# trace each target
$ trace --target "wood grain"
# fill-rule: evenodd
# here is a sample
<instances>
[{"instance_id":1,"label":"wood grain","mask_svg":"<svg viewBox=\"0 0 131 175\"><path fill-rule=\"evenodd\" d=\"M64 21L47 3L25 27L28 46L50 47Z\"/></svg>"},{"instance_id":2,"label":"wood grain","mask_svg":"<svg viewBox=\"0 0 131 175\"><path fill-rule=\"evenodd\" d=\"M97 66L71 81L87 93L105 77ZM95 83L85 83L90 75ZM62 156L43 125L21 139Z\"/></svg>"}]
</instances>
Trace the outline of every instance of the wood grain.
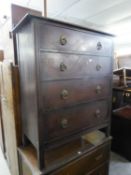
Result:
<instances>
[{"instance_id":1,"label":"wood grain","mask_svg":"<svg viewBox=\"0 0 131 175\"><path fill-rule=\"evenodd\" d=\"M1 71L2 65L0 62L0 145L3 152L5 154L6 149L5 151L6 147L5 149L5 143L4 132L3 123L2 112L1 105L1 101L2 97L1 99L2 95L1 89L2 83L2 74L1 73L2 69Z\"/></svg>"},{"instance_id":2,"label":"wood grain","mask_svg":"<svg viewBox=\"0 0 131 175\"><path fill-rule=\"evenodd\" d=\"M4 59L4 54L3 50L0 50L0 61L3 61Z\"/></svg>"},{"instance_id":3,"label":"wood grain","mask_svg":"<svg viewBox=\"0 0 131 175\"><path fill-rule=\"evenodd\" d=\"M13 89L13 82L12 71L12 67L11 63L7 61L2 64L2 84L1 88L2 94L2 101L1 105L2 109L2 114L5 137L6 153L6 154L8 165L10 169L12 175L19 175L18 163L17 150L17 139L16 141L17 136L16 134L17 132L15 124L15 113L14 106Z\"/></svg>"}]
</instances>

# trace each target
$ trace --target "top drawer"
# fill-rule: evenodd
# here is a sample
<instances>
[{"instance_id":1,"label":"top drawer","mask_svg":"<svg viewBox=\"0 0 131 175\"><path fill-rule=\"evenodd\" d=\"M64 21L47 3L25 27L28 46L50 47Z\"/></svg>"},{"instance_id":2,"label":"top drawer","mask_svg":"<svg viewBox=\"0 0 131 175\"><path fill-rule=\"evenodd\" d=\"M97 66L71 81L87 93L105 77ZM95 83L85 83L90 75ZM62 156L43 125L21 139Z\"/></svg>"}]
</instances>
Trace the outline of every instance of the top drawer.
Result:
<instances>
[{"instance_id":1,"label":"top drawer","mask_svg":"<svg viewBox=\"0 0 131 175\"><path fill-rule=\"evenodd\" d=\"M111 38L110 38L94 32L83 32L71 29L64 28L62 27L56 26L49 24L40 24L37 31L38 38L39 46L40 49L55 50L68 52L72 51L71 52L75 51L76 52L85 52L96 55L111 56L112 56L112 42Z\"/></svg>"}]
</instances>

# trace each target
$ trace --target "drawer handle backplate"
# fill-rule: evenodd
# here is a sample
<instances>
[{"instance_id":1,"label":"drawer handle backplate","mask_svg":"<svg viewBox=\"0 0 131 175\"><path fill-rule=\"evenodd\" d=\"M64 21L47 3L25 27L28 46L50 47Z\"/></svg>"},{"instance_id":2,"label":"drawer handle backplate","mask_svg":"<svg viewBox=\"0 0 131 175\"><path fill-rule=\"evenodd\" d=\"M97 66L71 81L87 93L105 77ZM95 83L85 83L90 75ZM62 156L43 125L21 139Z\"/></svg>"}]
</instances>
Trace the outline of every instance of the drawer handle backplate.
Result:
<instances>
[{"instance_id":1,"label":"drawer handle backplate","mask_svg":"<svg viewBox=\"0 0 131 175\"><path fill-rule=\"evenodd\" d=\"M102 49L102 45L101 42L98 42L97 45L97 50L101 50Z\"/></svg>"},{"instance_id":2,"label":"drawer handle backplate","mask_svg":"<svg viewBox=\"0 0 131 175\"><path fill-rule=\"evenodd\" d=\"M61 121L61 127L64 129L68 127L68 119L67 118L63 118Z\"/></svg>"},{"instance_id":3,"label":"drawer handle backplate","mask_svg":"<svg viewBox=\"0 0 131 175\"><path fill-rule=\"evenodd\" d=\"M101 116L101 112L98 108L95 113L95 116L98 118L102 117Z\"/></svg>"},{"instance_id":4,"label":"drawer handle backplate","mask_svg":"<svg viewBox=\"0 0 131 175\"><path fill-rule=\"evenodd\" d=\"M68 90L64 89L63 89L61 93L61 98L65 100L68 99L69 95L69 94Z\"/></svg>"},{"instance_id":5,"label":"drawer handle backplate","mask_svg":"<svg viewBox=\"0 0 131 175\"><path fill-rule=\"evenodd\" d=\"M97 85L96 89L96 93L99 94L102 92L102 89L100 85Z\"/></svg>"},{"instance_id":6,"label":"drawer handle backplate","mask_svg":"<svg viewBox=\"0 0 131 175\"><path fill-rule=\"evenodd\" d=\"M60 44L62 45L66 45L67 41L66 37L65 36L61 36L60 39Z\"/></svg>"},{"instance_id":7,"label":"drawer handle backplate","mask_svg":"<svg viewBox=\"0 0 131 175\"><path fill-rule=\"evenodd\" d=\"M60 71L65 71L67 68L67 66L63 63L61 63L60 66Z\"/></svg>"},{"instance_id":8,"label":"drawer handle backplate","mask_svg":"<svg viewBox=\"0 0 131 175\"><path fill-rule=\"evenodd\" d=\"M97 64L96 66L96 70L99 71L100 71L102 67L100 66L102 65Z\"/></svg>"}]
</instances>

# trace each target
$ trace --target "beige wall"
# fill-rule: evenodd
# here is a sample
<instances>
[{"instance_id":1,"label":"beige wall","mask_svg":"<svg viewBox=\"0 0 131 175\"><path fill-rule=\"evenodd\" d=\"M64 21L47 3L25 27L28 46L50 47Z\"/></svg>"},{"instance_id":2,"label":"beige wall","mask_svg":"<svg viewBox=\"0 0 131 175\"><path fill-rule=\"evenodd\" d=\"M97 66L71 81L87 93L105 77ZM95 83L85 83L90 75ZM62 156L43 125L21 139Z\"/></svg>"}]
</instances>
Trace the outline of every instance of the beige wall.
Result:
<instances>
[{"instance_id":1,"label":"beige wall","mask_svg":"<svg viewBox=\"0 0 131 175\"><path fill-rule=\"evenodd\" d=\"M131 68L131 55L124 55L126 56L121 56L117 58L118 60L118 64L119 68L123 67L127 67Z\"/></svg>"}]
</instances>

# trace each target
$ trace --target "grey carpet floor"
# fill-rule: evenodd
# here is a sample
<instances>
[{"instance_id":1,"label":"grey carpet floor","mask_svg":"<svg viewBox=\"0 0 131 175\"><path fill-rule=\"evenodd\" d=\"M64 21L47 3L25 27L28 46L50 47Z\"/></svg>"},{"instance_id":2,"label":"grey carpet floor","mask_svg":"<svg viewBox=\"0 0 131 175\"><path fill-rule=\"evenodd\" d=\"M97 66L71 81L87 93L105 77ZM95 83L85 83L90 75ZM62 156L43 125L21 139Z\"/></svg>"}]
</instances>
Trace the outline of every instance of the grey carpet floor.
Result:
<instances>
[{"instance_id":1,"label":"grey carpet floor","mask_svg":"<svg viewBox=\"0 0 131 175\"><path fill-rule=\"evenodd\" d=\"M111 153L111 158L109 171L109 175L131 175L131 162L130 162L124 158L115 153Z\"/></svg>"}]
</instances>

